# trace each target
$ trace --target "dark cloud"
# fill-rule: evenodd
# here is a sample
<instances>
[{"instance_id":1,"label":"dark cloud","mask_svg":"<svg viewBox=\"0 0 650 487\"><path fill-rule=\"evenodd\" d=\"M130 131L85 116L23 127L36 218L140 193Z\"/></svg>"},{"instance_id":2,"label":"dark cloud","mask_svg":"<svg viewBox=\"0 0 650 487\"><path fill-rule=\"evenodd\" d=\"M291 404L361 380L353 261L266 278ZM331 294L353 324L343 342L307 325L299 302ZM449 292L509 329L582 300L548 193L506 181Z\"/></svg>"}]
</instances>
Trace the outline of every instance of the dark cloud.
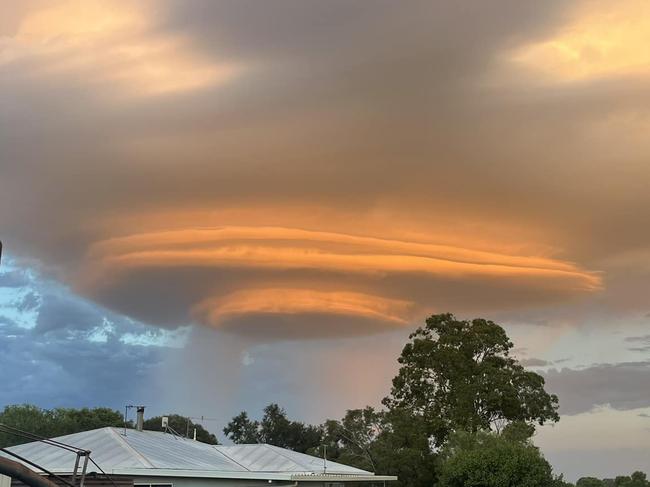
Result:
<instances>
[{"instance_id":1,"label":"dark cloud","mask_svg":"<svg viewBox=\"0 0 650 487\"><path fill-rule=\"evenodd\" d=\"M70 296L50 295L46 295L42 297L43 303L40 307L37 321L36 322L36 331L41 334L47 334L54 331L61 331L65 332L83 330L87 331L101 324L103 319L101 312L89 304L85 303Z\"/></svg>"},{"instance_id":2,"label":"dark cloud","mask_svg":"<svg viewBox=\"0 0 650 487\"><path fill-rule=\"evenodd\" d=\"M627 410L646 407L650 407L650 397L647 392L650 385L650 362L646 361L639 362L626 362L614 364L601 364L579 369L564 368L559 370L553 369L542 374L546 380L548 390L558 395L560 402L560 413L567 415L577 414L589 411L599 406L607 406L619 410Z\"/></svg>"},{"instance_id":3,"label":"dark cloud","mask_svg":"<svg viewBox=\"0 0 650 487\"><path fill-rule=\"evenodd\" d=\"M15 329L10 337L5 335L0 340L0 366L3 378L3 386L0 392L0 406L18 403L30 403L45 407L106 406L121 409L123 405L136 401L154 400L156 394L155 371L164 356L164 351L157 347L134 346L125 344L115 339L100 344L78 339L72 340L67 337L44 336L34 330ZM0 335L6 331L2 326Z\"/></svg>"},{"instance_id":4,"label":"dark cloud","mask_svg":"<svg viewBox=\"0 0 650 487\"><path fill-rule=\"evenodd\" d=\"M37 272L18 266L11 274L25 277L14 290L20 298L4 310L11 315L0 315L0 367L3 379L3 387L0 391L0 406L16 403L30 403L45 407L70 406L107 406L119 409L125 404L135 402L157 402L160 394L155 374L165 356L171 349L159 340L161 331L117 315L80 298L56 283L42 278ZM132 342L129 337L142 337L140 345Z\"/></svg>"}]
</instances>

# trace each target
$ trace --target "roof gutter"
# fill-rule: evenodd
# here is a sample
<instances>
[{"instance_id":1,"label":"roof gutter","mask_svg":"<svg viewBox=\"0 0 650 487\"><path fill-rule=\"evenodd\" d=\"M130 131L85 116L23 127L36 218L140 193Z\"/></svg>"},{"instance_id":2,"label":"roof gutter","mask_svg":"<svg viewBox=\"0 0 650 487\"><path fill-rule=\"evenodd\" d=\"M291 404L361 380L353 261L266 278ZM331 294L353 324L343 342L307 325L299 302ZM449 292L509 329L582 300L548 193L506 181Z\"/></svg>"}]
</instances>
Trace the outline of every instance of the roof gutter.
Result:
<instances>
[{"instance_id":1,"label":"roof gutter","mask_svg":"<svg viewBox=\"0 0 650 487\"><path fill-rule=\"evenodd\" d=\"M293 473L236 471L230 472L203 470L171 469L145 468L114 468L110 473L114 475L157 477L214 478L256 480L269 480L294 482L353 481L371 482L392 481L397 480L397 476L385 476L369 474L368 475L340 474L325 474Z\"/></svg>"}]
</instances>

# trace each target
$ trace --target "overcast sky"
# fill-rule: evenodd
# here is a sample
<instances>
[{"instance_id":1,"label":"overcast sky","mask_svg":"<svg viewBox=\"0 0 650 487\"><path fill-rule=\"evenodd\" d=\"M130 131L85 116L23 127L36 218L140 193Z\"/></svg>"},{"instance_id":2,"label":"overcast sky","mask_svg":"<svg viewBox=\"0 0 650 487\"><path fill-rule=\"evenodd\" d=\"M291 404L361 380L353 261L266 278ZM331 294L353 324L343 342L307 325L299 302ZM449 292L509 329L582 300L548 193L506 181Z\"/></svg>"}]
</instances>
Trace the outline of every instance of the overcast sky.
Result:
<instances>
[{"instance_id":1,"label":"overcast sky","mask_svg":"<svg viewBox=\"0 0 650 487\"><path fill-rule=\"evenodd\" d=\"M313 1L37 1L0 4L0 237L5 245L0 277L0 405L29 402L45 407L148 404L150 414L170 411L220 418L206 427L217 431L226 419L245 408L255 416L270 401L280 402L293 417L311 422L342 415L345 409L378 403L387 392L406 336L429 314L450 311L463 318L487 317L505 325L524 364L546 375L548 388L560 396L562 421L539 432L536 440L552 463L569 477L650 471L650 213L650 4L644 0L603 1Z\"/></svg>"}]
</instances>

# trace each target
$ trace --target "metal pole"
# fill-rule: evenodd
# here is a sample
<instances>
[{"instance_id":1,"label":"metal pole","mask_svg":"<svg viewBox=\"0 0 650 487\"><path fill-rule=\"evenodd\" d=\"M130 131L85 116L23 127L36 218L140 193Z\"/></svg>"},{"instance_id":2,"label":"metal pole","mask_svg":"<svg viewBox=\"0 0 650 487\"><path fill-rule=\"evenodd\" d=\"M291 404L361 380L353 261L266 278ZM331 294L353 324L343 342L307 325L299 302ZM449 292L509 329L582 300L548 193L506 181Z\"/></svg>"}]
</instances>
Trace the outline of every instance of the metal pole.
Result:
<instances>
[{"instance_id":1,"label":"metal pole","mask_svg":"<svg viewBox=\"0 0 650 487\"><path fill-rule=\"evenodd\" d=\"M82 453L81 452L77 452L76 454L76 458L73 472L72 479L72 483L76 485L76 481L77 473L79 465L80 457Z\"/></svg>"},{"instance_id":2,"label":"metal pole","mask_svg":"<svg viewBox=\"0 0 650 487\"><path fill-rule=\"evenodd\" d=\"M22 482L31 487L59 487L57 484L47 479L21 464L12 460L0 457L0 474L6 475L14 479Z\"/></svg>"},{"instance_id":3,"label":"metal pole","mask_svg":"<svg viewBox=\"0 0 650 487\"><path fill-rule=\"evenodd\" d=\"M80 482L79 487L84 487L84 485L86 473L87 468L88 460L90 453L91 452L87 451L85 453L83 467Z\"/></svg>"},{"instance_id":4,"label":"metal pole","mask_svg":"<svg viewBox=\"0 0 650 487\"><path fill-rule=\"evenodd\" d=\"M0 448L0 451L13 457L28 465L40 470L49 476L55 478L61 482L71 487L75 487L74 485L63 478L55 474L41 466L11 451L4 448ZM2 470L2 464L0 464L0 474L4 473ZM10 473L8 476L12 476ZM32 470L27 469L31 472ZM0 460L2 460L1 456Z\"/></svg>"}]
</instances>

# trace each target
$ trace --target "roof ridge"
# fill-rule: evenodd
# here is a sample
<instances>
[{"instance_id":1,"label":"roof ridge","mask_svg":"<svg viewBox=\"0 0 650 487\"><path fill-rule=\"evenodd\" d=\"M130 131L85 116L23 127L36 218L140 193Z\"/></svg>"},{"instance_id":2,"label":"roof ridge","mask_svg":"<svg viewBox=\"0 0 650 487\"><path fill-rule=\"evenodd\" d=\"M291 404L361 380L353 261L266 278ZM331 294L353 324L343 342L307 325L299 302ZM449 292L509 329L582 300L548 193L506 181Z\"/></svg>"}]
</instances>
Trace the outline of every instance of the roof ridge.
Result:
<instances>
[{"instance_id":1,"label":"roof ridge","mask_svg":"<svg viewBox=\"0 0 650 487\"><path fill-rule=\"evenodd\" d=\"M156 468L154 464L151 462L142 454L131 445L128 442L122 435L116 432L114 427L107 427L111 435L117 439L119 444L127 450L135 455L138 460L146 467L152 468Z\"/></svg>"},{"instance_id":2,"label":"roof ridge","mask_svg":"<svg viewBox=\"0 0 650 487\"><path fill-rule=\"evenodd\" d=\"M220 447L224 446L226 445L210 445L213 449L226 458L234 463L238 465L248 472L252 472L252 470L251 470L244 465L240 463L222 451Z\"/></svg>"}]
</instances>

